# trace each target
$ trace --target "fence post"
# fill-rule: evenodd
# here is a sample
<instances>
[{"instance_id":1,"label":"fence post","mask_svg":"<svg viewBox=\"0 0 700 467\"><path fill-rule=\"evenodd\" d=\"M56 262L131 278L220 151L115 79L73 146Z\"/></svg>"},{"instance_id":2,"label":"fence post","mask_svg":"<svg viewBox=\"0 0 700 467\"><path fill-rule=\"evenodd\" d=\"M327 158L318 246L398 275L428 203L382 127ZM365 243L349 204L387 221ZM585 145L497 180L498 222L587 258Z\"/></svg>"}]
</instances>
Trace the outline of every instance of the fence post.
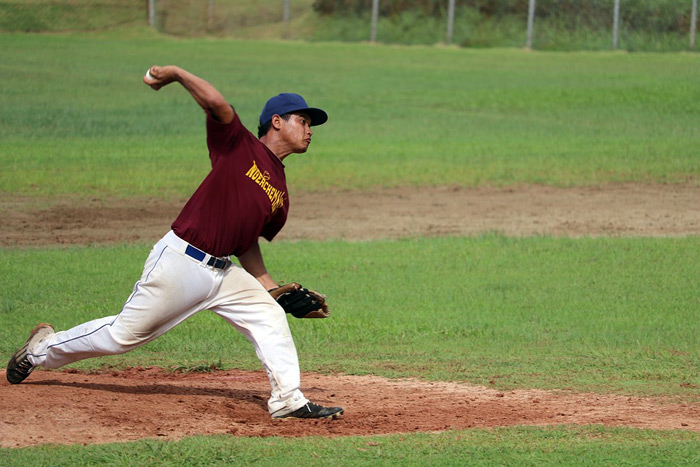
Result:
<instances>
[{"instance_id":1,"label":"fence post","mask_svg":"<svg viewBox=\"0 0 700 467\"><path fill-rule=\"evenodd\" d=\"M618 48L619 23L620 0L615 0L614 5L614 9L612 39L612 49L615 50Z\"/></svg>"},{"instance_id":2,"label":"fence post","mask_svg":"<svg viewBox=\"0 0 700 467\"><path fill-rule=\"evenodd\" d=\"M697 22L697 14L698 0L693 0L692 3L691 19L690 32L690 50L695 50L695 41Z\"/></svg>"},{"instance_id":3,"label":"fence post","mask_svg":"<svg viewBox=\"0 0 700 467\"><path fill-rule=\"evenodd\" d=\"M527 31L526 48L531 50L532 46L534 29L534 17L536 5L536 0L529 0L528 10Z\"/></svg>"},{"instance_id":4,"label":"fence post","mask_svg":"<svg viewBox=\"0 0 700 467\"><path fill-rule=\"evenodd\" d=\"M148 23L149 27L155 27L155 16L156 0L148 0Z\"/></svg>"},{"instance_id":5,"label":"fence post","mask_svg":"<svg viewBox=\"0 0 700 467\"><path fill-rule=\"evenodd\" d=\"M454 28L455 3L455 0L448 0L448 16L447 23L446 44L448 45L452 43Z\"/></svg>"},{"instance_id":6,"label":"fence post","mask_svg":"<svg viewBox=\"0 0 700 467\"><path fill-rule=\"evenodd\" d=\"M283 33L284 38L288 38L289 34L289 25L291 16L290 9L290 0L284 0L283 15L284 30Z\"/></svg>"},{"instance_id":7,"label":"fence post","mask_svg":"<svg viewBox=\"0 0 700 467\"><path fill-rule=\"evenodd\" d=\"M216 7L215 2L216 4L216 0L209 0L208 5L207 24L207 28L209 32L213 32L215 23L215 18L216 16L215 11Z\"/></svg>"},{"instance_id":8,"label":"fence post","mask_svg":"<svg viewBox=\"0 0 700 467\"><path fill-rule=\"evenodd\" d=\"M376 41L377 27L379 8L379 0L372 0L371 23L371 27L370 42L374 43Z\"/></svg>"}]
</instances>

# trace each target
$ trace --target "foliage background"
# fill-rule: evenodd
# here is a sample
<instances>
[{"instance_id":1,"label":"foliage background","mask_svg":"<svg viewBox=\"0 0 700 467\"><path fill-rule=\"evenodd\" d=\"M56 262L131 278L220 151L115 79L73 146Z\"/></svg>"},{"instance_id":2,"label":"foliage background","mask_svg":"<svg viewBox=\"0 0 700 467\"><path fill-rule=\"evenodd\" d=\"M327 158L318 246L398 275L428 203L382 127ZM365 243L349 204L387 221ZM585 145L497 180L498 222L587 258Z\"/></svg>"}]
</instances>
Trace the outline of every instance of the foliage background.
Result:
<instances>
[{"instance_id":1,"label":"foliage background","mask_svg":"<svg viewBox=\"0 0 700 467\"><path fill-rule=\"evenodd\" d=\"M371 0L290 0L288 17L280 0L155 0L151 16L146 0L1 0L0 5L0 31L45 31L90 30L151 24L159 32L184 37L207 36L261 39L286 39L324 41L367 41L370 37ZM541 50L609 50L611 45L614 0L537 0L533 48ZM691 3L686 0L627 0L621 3L620 15L619 48L632 51L657 51L688 50L690 46ZM528 0L457 0L453 36L450 43L466 47L522 47L526 41ZM436 44L446 42L446 0L381 0L376 41L401 44Z\"/></svg>"}]
</instances>

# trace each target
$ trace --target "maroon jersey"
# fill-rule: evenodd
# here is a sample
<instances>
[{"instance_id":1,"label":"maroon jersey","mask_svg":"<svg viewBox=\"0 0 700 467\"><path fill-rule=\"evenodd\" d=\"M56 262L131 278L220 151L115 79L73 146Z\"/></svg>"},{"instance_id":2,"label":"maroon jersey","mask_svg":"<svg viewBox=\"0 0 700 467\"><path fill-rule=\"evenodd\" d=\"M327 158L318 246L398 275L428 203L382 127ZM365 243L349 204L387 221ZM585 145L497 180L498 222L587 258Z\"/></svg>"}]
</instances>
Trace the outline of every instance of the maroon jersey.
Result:
<instances>
[{"instance_id":1,"label":"maroon jersey","mask_svg":"<svg viewBox=\"0 0 700 467\"><path fill-rule=\"evenodd\" d=\"M239 256L244 253L262 236L270 241L281 229L286 221L289 205L284 166L277 156L245 128L236 113L231 124L223 124L207 116L207 142L212 169L186 204L172 225L172 229L178 236L197 248L214 256Z\"/></svg>"}]
</instances>

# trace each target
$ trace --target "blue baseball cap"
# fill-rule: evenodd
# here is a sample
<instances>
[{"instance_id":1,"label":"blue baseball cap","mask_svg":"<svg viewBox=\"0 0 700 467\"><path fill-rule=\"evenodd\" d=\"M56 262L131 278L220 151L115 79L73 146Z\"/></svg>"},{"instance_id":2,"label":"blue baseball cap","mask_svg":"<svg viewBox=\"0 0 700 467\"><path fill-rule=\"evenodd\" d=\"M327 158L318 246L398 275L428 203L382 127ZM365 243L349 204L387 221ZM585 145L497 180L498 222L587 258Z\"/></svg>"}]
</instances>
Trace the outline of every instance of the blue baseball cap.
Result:
<instances>
[{"instance_id":1,"label":"blue baseball cap","mask_svg":"<svg viewBox=\"0 0 700 467\"><path fill-rule=\"evenodd\" d=\"M324 123L328 120L328 116L326 112L321 109L309 107L303 97L297 94L291 93L281 93L268 100L263 109L259 119L260 125L264 125L270 121L274 115L280 115L297 112L302 112L308 115L311 120L310 126L320 125Z\"/></svg>"}]
</instances>

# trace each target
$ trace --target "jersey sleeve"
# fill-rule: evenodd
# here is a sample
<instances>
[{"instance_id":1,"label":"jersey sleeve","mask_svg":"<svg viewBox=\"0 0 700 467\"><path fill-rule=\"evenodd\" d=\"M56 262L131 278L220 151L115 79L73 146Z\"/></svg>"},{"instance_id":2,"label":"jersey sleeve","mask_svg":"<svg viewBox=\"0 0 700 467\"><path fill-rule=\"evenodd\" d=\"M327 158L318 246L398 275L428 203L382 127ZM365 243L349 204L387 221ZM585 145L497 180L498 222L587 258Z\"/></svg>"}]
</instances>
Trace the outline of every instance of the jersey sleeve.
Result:
<instances>
[{"instance_id":1,"label":"jersey sleeve","mask_svg":"<svg viewBox=\"0 0 700 467\"><path fill-rule=\"evenodd\" d=\"M231 150L237 142L245 138L249 138L253 135L243 125L237 113L235 113L232 122L225 124L213 118L211 114L207 112L206 122L207 140L207 146L208 146L213 165L218 157L224 157L232 152Z\"/></svg>"},{"instance_id":2,"label":"jersey sleeve","mask_svg":"<svg viewBox=\"0 0 700 467\"><path fill-rule=\"evenodd\" d=\"M260 234L260 236L264 238L268 241L272 241L276 235L280 232L286 222L286 210L280 209L273 217L263 228Z\"/></svg>"}]
</instances>

